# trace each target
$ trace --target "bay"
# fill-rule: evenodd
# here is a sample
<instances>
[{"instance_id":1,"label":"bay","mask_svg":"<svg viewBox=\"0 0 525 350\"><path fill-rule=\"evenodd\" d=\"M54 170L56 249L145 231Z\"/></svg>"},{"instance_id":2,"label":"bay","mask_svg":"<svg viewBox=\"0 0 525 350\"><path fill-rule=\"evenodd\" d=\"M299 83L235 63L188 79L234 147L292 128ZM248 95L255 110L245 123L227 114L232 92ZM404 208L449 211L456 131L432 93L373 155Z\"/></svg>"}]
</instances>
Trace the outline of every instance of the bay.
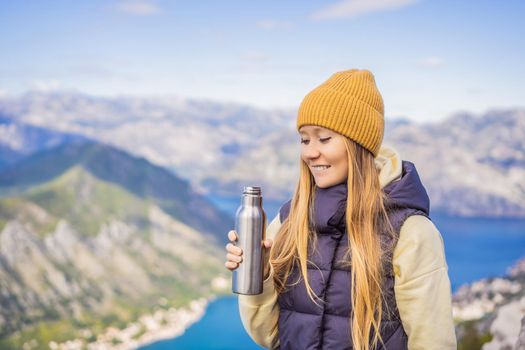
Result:
<instances>
[{"instance_id":1,"label":"bay","mask_svg":"<svg viewBox=\"0 0 525 350\"><path fill-rule=\"evenodd\" d=\"M445 252L453 291L457 290L462 284L472 282L483 278L504 275L509 267L513 265L517 260L525 256L525 220L521 219L463 218L436 213L431 215L432 220L442 235L445 247ZM223 297L211 303L202 319L191 327L180 337L158 342L142 348L142 350L168 350L187 349L232 350L242 349L249 350L261 349L246 334L241 323L238 310L237 297ZM279 206L275 204L271 206L269 217L275 216ZM230 210L234 205L234 199L230 200Z\"/></svg>"},{"instance_id":2,"label":"bay","mask_svg":"<svg viewBox=\"0 0 525 350\"><path fill-rule=\"evenodd\" d=\"M205 314L201 320L192 326L181 336L177 338L160 341L140 348L142 350L173 350L177 349L184 350L253 350L263 349L253 342L244 329L241 322L238 310L237 296L219 298L209 304Z\"/></svg>"},{"instance_id":3,"label":"bay","mask_svg":"<svg viewBox=\"0 0 525 350\"><path fill-rule=\"evenodd\" d=\"M463 284L468 283L484 278L505 275L509 267L515 264L520 258L525 257L525 219L467 218L461 218L437 214L432 216L432 220L442 235L445 247L445 251L453 292Z\"/></svg>"}]
</instances>

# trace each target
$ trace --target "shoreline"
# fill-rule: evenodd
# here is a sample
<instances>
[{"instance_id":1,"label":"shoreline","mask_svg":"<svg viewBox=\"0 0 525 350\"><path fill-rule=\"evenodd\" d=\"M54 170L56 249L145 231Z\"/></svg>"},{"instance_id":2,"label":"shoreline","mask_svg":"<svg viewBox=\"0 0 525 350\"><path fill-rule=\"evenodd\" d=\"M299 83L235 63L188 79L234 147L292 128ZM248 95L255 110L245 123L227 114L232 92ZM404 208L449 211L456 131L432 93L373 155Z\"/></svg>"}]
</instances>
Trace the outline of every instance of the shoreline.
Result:
<instances>
[{"instance_id":1,"label":"shoreline","mask_svg":"<svg viewBox=\"0 0 525 350\"><path fill-rule=\"evenodd\" d=\"M144 333L144 335L139 338L137 345L132 347L132 349L139 349L145 346L147 346L159 341L176 338L182 336L186 331L189 328L203 317L209 304L218 298L214 295L207 298L201 298L190 302L189 309L189 313L187 318L182 317L186 322L182 324L176 324L174 325L169 323L162 327L156 330ZM180 310L179 308L178 312L185 312L185 307ZM176 316L172 318L176 321L178 317Z\"/></svg>"},{"instance_id":2,"label":"shoreline","mask_svg":"<svg viewBox=\"0 0 525 350\"><path fill-rule=\"evenodd\" d=\"M186 330L203 317L207 308L210 303L217 299L218 295L213 295L206 298L204 297L192 301L187 305L183 307L177 308L172 307L166 310L158 310L151 314L143 315L135 322L128 324L124 329L118 329L114 327L107 328L105 332L97 336L97 340L93 342L87 342L88 338L92 337L91 331L85 330L82 338L73 339L63 343L59 343L52 341L48 344L51 350L78 350L82 349L95 350L124 350L139 349L159 341L179 337L184 334Z\"/></svg>"}]
</instances>

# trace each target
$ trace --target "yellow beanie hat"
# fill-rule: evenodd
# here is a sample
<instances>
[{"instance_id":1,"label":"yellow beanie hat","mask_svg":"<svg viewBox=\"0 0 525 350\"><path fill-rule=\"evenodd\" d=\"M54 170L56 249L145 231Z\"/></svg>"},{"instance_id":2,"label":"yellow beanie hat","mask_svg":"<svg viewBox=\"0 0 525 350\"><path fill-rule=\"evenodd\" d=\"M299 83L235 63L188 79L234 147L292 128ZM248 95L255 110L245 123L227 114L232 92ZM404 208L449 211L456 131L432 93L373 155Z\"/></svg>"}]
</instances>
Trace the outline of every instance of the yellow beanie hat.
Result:
<instances>
[{"instance_id":1,"label":"yellow beanie hat","mask_svg":"<svg viewBox=\"0 0 525 350\"><path fill-rule=\"evenodd\" d=\"M335 73L325 82L306 95L299 108L297 123L297 129L304 125L317 125L333 130L353 140L371 152L375 158L380 148L384 133L384 104L380 93L376 86L373 74L367 70L352 69Z\"/></svg>"}]
</instances>

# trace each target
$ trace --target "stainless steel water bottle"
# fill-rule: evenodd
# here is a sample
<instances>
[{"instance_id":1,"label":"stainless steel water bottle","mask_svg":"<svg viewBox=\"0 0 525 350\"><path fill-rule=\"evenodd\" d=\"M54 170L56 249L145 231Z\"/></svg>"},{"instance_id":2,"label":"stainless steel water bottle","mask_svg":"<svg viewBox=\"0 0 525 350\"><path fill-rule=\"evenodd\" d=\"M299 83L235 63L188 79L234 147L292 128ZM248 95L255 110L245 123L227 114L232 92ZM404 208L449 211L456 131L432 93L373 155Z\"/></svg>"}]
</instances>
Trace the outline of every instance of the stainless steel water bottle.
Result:
<instances>
[{"instance_id":1,"label":"stainless steel water bottle","mask_svg":"<svg viewBox=\"0 0 525 350\"><path fill-rule=\"evenodd\" d=\"M239 294L254 295L263 293L263 242L265 238L265 233L266 217L262 205L261 187L244 187L241 204L236 213L235 228L238 237L236 245L242 249L243 253L243 260L239 267L233 271L232 282L232 292Z\"/></svg>"}]
</instances>

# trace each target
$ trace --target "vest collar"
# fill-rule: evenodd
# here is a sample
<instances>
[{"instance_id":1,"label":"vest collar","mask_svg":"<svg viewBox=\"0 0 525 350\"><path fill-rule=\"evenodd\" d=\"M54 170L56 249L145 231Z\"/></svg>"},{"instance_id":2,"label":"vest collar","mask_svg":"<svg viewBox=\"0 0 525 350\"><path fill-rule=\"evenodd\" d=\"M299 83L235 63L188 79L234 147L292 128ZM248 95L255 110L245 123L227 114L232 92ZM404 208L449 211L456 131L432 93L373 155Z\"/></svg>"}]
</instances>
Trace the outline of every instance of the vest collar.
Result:
<instances>
[{"instance_id":1,"label":"vest collar","mask_svg":"<svg viewBox=\"0 0 525 350\"><path fill-rule=\"evenodd\" d=\"M326 188L315 188L314 207L314 223L317 233L333 232L327 228L332 227L344 230L344 220L346 208L347 196L347 184L346 182Z\"/></svg>"}]
</instances>

